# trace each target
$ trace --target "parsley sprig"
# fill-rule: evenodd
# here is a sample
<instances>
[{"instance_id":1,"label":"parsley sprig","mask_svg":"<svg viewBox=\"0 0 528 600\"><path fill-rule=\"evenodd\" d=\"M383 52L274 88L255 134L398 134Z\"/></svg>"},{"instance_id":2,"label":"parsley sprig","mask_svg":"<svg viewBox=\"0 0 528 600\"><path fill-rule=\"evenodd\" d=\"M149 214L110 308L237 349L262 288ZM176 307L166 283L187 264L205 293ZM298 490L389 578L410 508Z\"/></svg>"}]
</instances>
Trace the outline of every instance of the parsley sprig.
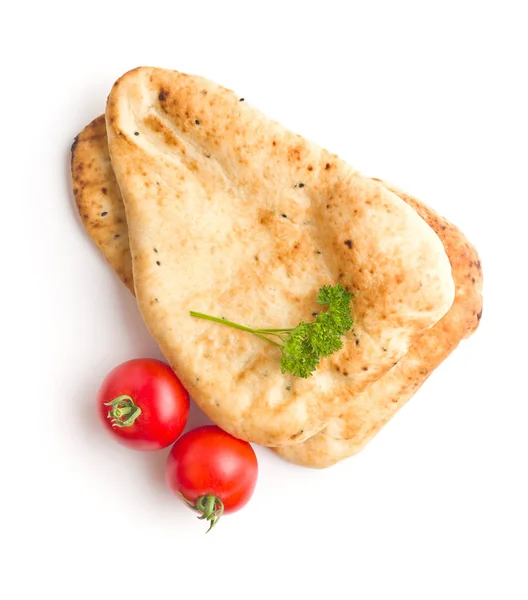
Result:
<instances>
[{"instance_id":1,"label":"parsley sprig","mask_svg":"<svg viewBox=\"0 0 528 600\"><path fill-rule=\"evenodd\" d=\"M338 284L334 286L325 285L320 289L316 301L320 304L328 307L326 311L318 314L312 322L300 322L295 328L267 329L257 329L249 327L221 318L208 315L198 312L190 311L191 316L219 323L252 333L258 337L267 341L280 348L282 354L280 363L282 373L290 373L298 377L307 378L314 372L321 358L327 357L343 347L342 336L352 327L353 323L350 306L350 301L353 295Z\"/></svg>"}]
</instances>

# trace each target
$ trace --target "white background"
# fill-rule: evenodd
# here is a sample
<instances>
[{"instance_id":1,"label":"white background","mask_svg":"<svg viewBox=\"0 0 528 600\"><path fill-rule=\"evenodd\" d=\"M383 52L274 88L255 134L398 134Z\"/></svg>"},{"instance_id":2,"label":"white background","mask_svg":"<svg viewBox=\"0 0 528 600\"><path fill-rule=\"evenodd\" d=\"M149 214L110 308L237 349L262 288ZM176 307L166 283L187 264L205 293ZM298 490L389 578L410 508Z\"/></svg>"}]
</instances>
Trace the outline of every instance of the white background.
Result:
<instances>
[{"instance_id":1,"label":"white background","mask_svg":"<svg viewBox=\"0 0 528 600\"><path fill-rule=\"evenodd\" d=\"M260 598L454 599L491 598L514 600L528 598L527 392L528 340L526 220L528 147L527 34L522 1L478 2L211 2L48 2L11 3L2 13L1 229L2 401L0 416L1 471L0 596L7 600L47 598L63 599ZM103 111L106 96L115 78L137 65L154 65L200 74L225 85L290 128L326 146L368 174L387 179L423 199L462 228L481 253L485 279L485 304L481 328L435 373L420 392L360 455L322 472L289 465L265 449L257 449L261 473L255 495L244 511L224 519L211 533L163 487L164 453L140 454L119 447L98 427L93 398L106 371L127 358L159 355L142 322L134 302L86 237L75 211L69 182L69 147L82 126ZM194 409L192 425L205 419Z\"/></svg>"}]
</instances>

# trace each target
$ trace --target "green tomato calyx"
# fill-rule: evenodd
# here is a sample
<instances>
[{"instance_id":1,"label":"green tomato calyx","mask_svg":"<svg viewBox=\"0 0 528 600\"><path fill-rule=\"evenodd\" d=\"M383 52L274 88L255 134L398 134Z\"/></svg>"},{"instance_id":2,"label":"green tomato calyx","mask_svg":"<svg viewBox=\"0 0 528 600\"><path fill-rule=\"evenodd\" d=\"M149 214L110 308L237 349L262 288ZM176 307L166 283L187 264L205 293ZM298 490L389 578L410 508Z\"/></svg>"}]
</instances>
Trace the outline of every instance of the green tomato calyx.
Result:
<instances>
[{"instance_id":1,"label":"green tomato calyx","mask_svg":"<svg viewBox=\"0 0 528 600\"><path fill-rule=\"evenodd\" d=\"M202 514L197 519L209 521L210 525L206 533L208 533L216 524L224 513L224 506L222 501L217 496L209 494L199 497L194 504L190 502L180 493L181 496L186 505L193 510Z\"/></svg>"},{"instance_id":2,"label":"green tomato calyx","mask_svg":"<svg viewBox=\"0 0 528 600\"><path fill-rule=\"evenodd\" d=\"M128 427L132 426L141 413L141 409L136 405L131 397L127 395L122 395L105 404L105 406L112 407L107 414L107 418L111 419L112 427Z\"/></svg>"}]
</instances>

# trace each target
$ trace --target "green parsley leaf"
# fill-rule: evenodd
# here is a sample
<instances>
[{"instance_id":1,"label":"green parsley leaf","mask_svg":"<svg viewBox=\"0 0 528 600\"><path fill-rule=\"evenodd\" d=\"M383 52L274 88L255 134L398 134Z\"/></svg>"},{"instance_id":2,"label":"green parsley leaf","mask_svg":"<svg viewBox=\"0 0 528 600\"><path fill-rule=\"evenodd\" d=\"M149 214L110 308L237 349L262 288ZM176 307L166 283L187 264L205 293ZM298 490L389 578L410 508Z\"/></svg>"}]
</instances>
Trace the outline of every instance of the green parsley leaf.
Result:
<instances>
[{"instance_id":1,"label":"green parsley leaf","mask_svg":"<svg viewBox=\"0 0 528 600\"><path fill-rule=\"evenodd\" d=\"M289 373L300 378L307 378L314 372L319 363L320 358L329 356L342 348L343 344L341 337L352 327L353 323L350 306L350 301L353 296L339 284L333 286L325 285L319 291L316 301L320 304L328 307L326 311L318 314L313 322L301 322L295 328L279 329L256 329L241 325L228 320L192 311L191 316L216 322L252 333L278 347L282 354L280 364L282 373Z\"/></svg>"},{"instance_id":2,"label":"green parsley leaf","mask_svg":"<svg viewBox=\"0 0 528 600\"><path fill-rule=\"evenodd\" d=\"M309 377L316 367L319 361L316 353L312 345L310 326L309 324L301 322L296 328L292 329L284 339L281 349L282 354L280 363L282 373L290 373L295 376L305 378Z\"/></svg>"}]
</instances>

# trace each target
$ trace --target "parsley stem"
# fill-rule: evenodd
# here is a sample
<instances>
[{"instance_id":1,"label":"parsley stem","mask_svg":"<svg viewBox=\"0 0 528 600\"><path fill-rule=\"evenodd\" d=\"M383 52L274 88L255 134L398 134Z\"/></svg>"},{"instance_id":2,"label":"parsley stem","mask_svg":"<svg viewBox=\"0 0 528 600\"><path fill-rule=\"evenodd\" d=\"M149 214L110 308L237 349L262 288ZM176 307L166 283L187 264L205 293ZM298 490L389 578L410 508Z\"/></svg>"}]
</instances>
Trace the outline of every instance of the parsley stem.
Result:
<instances>
[{"instance_id":1,"label":"parsley stem","mask_svg":"<svg viewBox=\"0 0 528 600\"><path fill-rule=\"evenodd\" d=\"M252 331L256 334L264 334L265 336L270 335L276 336L277 337L283 341L284 341L284 337L282 336L285 334L278 333L272 332L274 331L262 330L254 330Z\"/></svg>"},{"instance_id":2,"label":"parsley stem","mask_svg":"<svg viewBox=\"0 0 528 600\"><path fill-rule=\"evenodd\" d=\"M267 341L279 347L282 345L269 338L258 330L253 329L231 321L221 318L208 315L200 312L190 311L190 315L194 317L202 319L211 321L222 324L241 330L249 332L254 334L258 337Z\"/></svg>"},{"instance_id":3,"label":"parsley stem","mask_svg":"<svg viewBox=\"0 0 528 600\"><path fill-rule=\"evenodd\" d=\"M315 320L308 322L301 321L295 328L251 328L220 317L216 317L199 312L190 311L190 316L221 324L250 333L276 346L281 352L280 368L282 373L289 373L297 377L307 378L313 374L319 364L321 359L329 356L343 347L342 337L350 330L353 324L353 319L351 313L350 301L353 295L338 283L334 286L323 285L320 289L316 298L317 303L327 307L327 311L314 313Z\"/></svg>"}]
</instances>

